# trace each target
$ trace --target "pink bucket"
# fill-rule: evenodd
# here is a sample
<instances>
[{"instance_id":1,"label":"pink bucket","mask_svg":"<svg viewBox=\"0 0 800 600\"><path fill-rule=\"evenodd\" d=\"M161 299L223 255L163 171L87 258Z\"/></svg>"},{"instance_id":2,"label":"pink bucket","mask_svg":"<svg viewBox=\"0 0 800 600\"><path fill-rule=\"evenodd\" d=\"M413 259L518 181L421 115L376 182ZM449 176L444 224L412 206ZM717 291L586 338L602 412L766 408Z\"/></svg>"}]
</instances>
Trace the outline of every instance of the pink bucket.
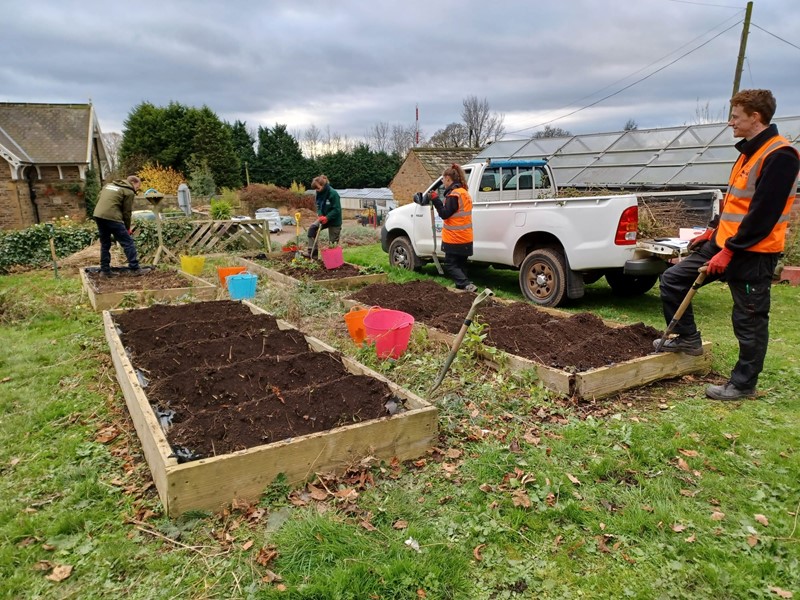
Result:
<instances>
[{"instance_id":1,"label":"pink bucket","mask_svg":"<svg viewBox=\"0 0 800 600\"><path fill-rule=\"evenodd\" d=\"M388 309L383 309L367 314L364 318L364 324L366 332L366 339L370 342L374 342L377 356L383 359L390 357L396 359L406 350L409 342L414 321L414 317L406 312Z\"/></svg>"},{"instance_id":2,"label":"pink bucket","mask_svg":"<svg viewBox=\"0 0 800 600\"><path fill-rule=\"evenodd\" d=\"M324 265L328 270L335 269L342 266L344 263L342 249L341 245L336 247L322 250L321 252Z\"/></svg>"}]
</instances>

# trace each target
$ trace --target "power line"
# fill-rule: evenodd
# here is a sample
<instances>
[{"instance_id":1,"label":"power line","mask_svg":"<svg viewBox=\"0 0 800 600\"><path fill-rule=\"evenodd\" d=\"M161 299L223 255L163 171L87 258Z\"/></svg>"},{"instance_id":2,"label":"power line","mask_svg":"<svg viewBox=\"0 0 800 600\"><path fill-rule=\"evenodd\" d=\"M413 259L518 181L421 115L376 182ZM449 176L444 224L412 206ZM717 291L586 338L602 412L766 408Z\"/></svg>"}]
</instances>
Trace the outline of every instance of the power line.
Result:
<instances>
[{"instance_id":1,"label":"power line","mask_svg":"<svg viewBox=\"0 0 800 600\"><path fill-rule=\"evenodd\" d=\"M738 18L738 14L728 18L696 37L668 53L645 66L593 92L571 101L566 105L567 107L577 104L582 101L596 95L613 86L624 81L637 74L648 69L657 64L707 35L718 28L724 26L733 18ZM527 127L506 133L512 134L531 128ZM552 114L562 109L558 109L550 112Z\"/></svg>"},{"instance_id":2,"label":"power line","mask_svg":"<svg viewBox=\"0 0 800 600\"><path fill-rule=\"evenodd\" d=\"M751 22L752 25L757 28L772 36L781 41L799 50L800 50L800 46L798 46L774 34L759 26L754 23Z\"/></svg>"},{"instance_id":3,"label":"power line","mask_svg":"<svg viewBox=\"0 0 800 600\"><path fill-rule=\"evenodd\" d=\"M573 115L598 104L642 82L686 57L695 52L731 29L739 25L741 22L737 22L703 43L649 74L639 79L611 94L607 95L592 103L563 115L542 123L532 126L513 131L507 133L511 134L537 128L554 122Z\"/></svg>"}]
</instances>

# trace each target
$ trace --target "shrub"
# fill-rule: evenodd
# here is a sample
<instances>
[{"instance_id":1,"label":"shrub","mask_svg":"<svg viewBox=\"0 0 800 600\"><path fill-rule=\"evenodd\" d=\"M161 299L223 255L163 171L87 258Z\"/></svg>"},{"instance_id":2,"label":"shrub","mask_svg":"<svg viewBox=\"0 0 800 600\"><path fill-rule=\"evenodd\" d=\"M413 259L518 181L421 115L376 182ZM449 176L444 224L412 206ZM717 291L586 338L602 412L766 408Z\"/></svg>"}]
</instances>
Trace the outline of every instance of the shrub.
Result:
<instances>
[{"instance_id":1,"label":"shrub","mask_svg":"<svg viewBox=\"0 0 800 600\"><path fill-rule=\"evenodd\" d=\"M166 195L176 195L178 187L183 180L184 182L184 176L170 167L163 167L156 163L155 165L149 164L145 165L137 174L142 181L141 187L142 191L153 188Z\"/></svg>"},{"instance_id":2,"label":"shrub","mask_svg":"<svg viewBox=\"0 0 800 600\"><path fill-rule=\"evenodd\" d=\"M180 243L190 232L194 230L194 226L188 218L162 220L162 238L165 246L173 250L180 249ZM135 238L138 253L141 257L155 252L158 247L157 226L155 220L142 220L136 222L136 229Z\"/></svg>"},{"instance_id":3,"label":"shrub","mask_svg":"<svg viewBox=\"0 0 800 600\"><path fill-rule=\"evenodd\" d=\"M227 220L231 218L232 214L232 206L227 200L212 200L210 206L210 213L212 220Z\"/></svg>"},{"instance_id":4,"label":"shrub","mask_svg":"<svg viewBox=\"0 0 800 600\"><path fill-rule=\"evenodd\" d=\"M11 266L42 266L52 261L49 240L52 232L57 257L65 257L90 245L97 237L96 225L92 222L79 223L66 219L61 219L55 225L43 224L34 225L23 230L0 232L0 273L6 273Z\"/></svg>"},{"instance_id":5,"label":"shrub","mask_svg":"<svg viewBox=\"0 0 800 600\"><path fill-rule=\"evenodd\" d=\"M786 234L785 246L782 261L785 265L800 266L800 211L796 210L791 213Z\"/></svg>"},{"instance_id":6,"label":"shrub","mask_svg":"<svg viewBox=\"0 0 800 600\"><path fill-rule=\"evenodd\" d=\"M290 191L298 195L303 195L306 191L306 189L304 185L295 181L293 181L290 187Z\"/></svg>"},{"instance_id":7,"label":"shrub","mask_svg":"<svg viewBox=\"0 0 800 600\"><path fill-rule=\"evenodd\" d=\"M100 191L100 182L96 169L87 169L85 178L84 195L87 217L91 218L93 214Z\"/></svg>"},{"instance_id":8,"label":"shrub","mask_svg":"<svg viewBox=\"0 0 800 600\"><path fill-rule=\"evenodd\" d=\"M219 199L227 202L233 207L240 207L240 201L238 191L234 189L227 187L223 187L220 192Z\"/></svg>"}]
</instances>

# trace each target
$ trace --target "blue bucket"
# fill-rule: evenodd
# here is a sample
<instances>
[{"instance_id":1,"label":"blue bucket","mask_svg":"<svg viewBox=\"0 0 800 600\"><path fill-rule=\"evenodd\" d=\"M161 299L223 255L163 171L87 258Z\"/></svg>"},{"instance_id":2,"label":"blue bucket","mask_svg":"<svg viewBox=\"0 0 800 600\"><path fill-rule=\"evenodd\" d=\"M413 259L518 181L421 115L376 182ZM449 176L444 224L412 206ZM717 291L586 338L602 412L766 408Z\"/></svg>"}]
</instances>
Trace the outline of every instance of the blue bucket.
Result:
<instances>
[{"instance_id":1,"label":"blue bucket","mask_svg":"<svg viewBox=\"0 0 800 600\"><path fill-rule=\"evenodd\" d=\"M249 273L241 273L243 274L231 275L226 278L227 287L232 300L250 299L255 297L257 281L257 276Z\"/></svg>"}]
</instances>

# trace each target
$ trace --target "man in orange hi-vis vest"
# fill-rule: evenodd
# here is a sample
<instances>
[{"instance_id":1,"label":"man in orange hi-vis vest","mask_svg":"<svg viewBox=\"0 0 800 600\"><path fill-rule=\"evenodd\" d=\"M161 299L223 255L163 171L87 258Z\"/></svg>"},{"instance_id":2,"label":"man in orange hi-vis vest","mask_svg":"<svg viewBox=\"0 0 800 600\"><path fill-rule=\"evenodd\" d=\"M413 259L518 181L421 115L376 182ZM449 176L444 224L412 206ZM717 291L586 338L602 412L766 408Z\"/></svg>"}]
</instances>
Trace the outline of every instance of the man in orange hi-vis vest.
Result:
<instances>
[{"instance_id":1,"label":"man in orange hi-vis vest","mask_svg":"<svg viewBox=\"0 0 800 600\"><path fill-rule=\"evenodd\" d=\"M783 250L788 219L796 194L800 155L770 122L776 109L776 102L770 90L743 90L732 97L730 123L734 137L744 138L734 146L741 154L733 167L718 221L689 244L690 255L661 274L660 289L665 319L669 323L698 275L698 269L706 264L707 274L706 283L721 279L727 281L733 300L732 321L734 333L739 343L739 356L727 383L707 386L706 396L719 400L736 400L755 396L757 383L767 351L771 282L780 254ZM702 354L702 342L690 305L675 327L676 337L666 340L661 351Z\"/></svg>"}]
</instances>

